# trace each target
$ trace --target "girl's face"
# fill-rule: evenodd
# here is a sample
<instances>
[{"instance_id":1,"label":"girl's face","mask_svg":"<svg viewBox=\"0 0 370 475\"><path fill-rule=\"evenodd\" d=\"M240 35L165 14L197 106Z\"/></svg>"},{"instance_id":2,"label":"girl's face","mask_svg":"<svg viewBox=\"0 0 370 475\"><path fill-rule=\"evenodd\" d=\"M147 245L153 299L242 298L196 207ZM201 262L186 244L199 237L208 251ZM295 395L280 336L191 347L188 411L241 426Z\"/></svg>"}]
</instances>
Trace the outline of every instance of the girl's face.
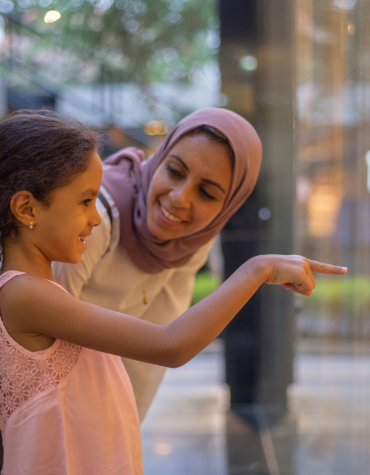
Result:
<instances>
[{"instance_id":1,"label":"girl's face","mask_svg":"<svg viewBox=\"0 0 370 475\"><path fill-rule=\"evenodd\" d=\"M48 207L42 206L38 207L34 229L28 232L29 237L48 260L73 263L81 262L83 252L86 248L86 239L92 232L93 228L101 223L101 219L96 207L96 199L99 192L102 176L102 167L100 159L96 152L92 152L88 168L85 172L74 179L71 183L64 187L56 189L51 196L51 203Z\"/></svg>"},{"instance_id":2,"label":"girl's face","mask_svg":"<svg viewBox=\"0 0 370 475\"><path fill-rule=\"evenodd\" d=\"M147 225L150 232L159 239L168 240L188 236L197 232L204 228L213 221L222 209L230 188L232 175L232 165L228 151L224 144L213 141L205 134L199 134L192 136L185 136L178 141L155 172L149 190L147 201Z\"/></svg>"}]
</instances>

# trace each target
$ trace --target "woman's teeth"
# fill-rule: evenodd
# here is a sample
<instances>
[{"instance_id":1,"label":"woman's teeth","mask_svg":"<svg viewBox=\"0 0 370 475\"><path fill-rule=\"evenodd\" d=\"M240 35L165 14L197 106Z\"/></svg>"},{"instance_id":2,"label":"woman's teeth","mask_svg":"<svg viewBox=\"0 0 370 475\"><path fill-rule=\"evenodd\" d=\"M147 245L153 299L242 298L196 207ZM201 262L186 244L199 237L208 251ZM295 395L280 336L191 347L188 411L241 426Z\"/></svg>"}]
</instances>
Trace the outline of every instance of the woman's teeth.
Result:
<instances>
[{"instance_id":1,"label":"woman's teeth","mask_svg":"<svg viewBox=\"0 0 370 475\"><path fill-rule=\"evenodd\" d=\"M170 213L161 205L160 204L160 208L164 216L170 220L176 222L180 222L183 221L179 218L175 216Z\"/></svg>"},{"instance_id":2,"label":"woman's teeth","mask_svg":"<svg viewBox=\"0 0 370 475\"><path fill-rule=\"evenodd\" d=\"M79 240L83 243L86 244L86 239L88 238L80 237L79 236Z\"/></svg>"}]
</instances>

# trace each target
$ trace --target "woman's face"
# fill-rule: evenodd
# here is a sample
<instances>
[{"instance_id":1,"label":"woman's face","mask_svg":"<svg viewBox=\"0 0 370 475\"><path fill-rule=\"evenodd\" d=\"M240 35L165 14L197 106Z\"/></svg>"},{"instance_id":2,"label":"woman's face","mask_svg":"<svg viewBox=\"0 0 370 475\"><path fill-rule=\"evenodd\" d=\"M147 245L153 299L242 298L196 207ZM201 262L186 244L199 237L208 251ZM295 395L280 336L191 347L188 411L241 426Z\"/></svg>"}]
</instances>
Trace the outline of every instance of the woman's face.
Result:
<instances>
[{"instance_id":1,"label":"woman's face","mask_svg":"<svg viewBox=\"0 0 370 475\"><path fill-rule=\"evenodd\" d=\"M150 232L159 239L168 240L188 236L197 232L204 228L215 219L222 209L231 185L232 171L231 159L226 146L211 139L204 133L191 136L184 136L170 151L168 155L155 172L149 190L147 201L147 225Z\"/></svg>"}]
</instances>

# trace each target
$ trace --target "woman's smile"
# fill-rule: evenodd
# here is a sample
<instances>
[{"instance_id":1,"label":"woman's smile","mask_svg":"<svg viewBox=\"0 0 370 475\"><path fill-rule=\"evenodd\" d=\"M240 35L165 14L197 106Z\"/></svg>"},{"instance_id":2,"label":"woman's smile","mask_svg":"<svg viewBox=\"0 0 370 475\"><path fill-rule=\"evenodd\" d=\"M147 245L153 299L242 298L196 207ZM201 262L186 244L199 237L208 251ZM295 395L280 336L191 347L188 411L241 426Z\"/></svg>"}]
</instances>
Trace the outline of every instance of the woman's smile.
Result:
<instances>
[{"instance_id":1,"label":"woman's smile","mask_svg":"<svg viewBox=\"0 0 370 475\"><path fill-rule=\"evenodd\" d=\"M170 224L174 224L174 225L182 223L186 223L187 222L183 219L182 219L176 215L171 213L163 204L159 202L159 211L161 214L165 219L170 221Z\"/></svg>"}]
</instances>

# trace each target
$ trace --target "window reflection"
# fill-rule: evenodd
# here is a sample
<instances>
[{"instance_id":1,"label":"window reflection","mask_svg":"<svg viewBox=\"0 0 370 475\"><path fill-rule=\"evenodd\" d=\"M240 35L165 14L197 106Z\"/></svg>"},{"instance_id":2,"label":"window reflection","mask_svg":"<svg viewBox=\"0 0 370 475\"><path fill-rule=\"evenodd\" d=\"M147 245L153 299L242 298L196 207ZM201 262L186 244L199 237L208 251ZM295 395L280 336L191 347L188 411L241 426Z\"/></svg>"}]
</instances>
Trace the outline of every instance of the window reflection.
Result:
<instances>
[{"instance_id":1,"label":"window reflection","mask_svg":"<svg viewBox=\"0 0 370 475\"><path fill-rule=\"evenodd\" d=\"M300 311L298 318L298 353L296 359L296 384L292 390L298 425L310 467L298 473L356 474L361 475L368 472L369 455L370 431L370 412L368 402L370 395L370 110L370 2L366 0L296 0L296 66L296 115L295 120L296 142L296 243L298 252L316 260L348 266L348 274L343 278L323 276L317 278L317 287L311 297L300 299L296 306Z\"/></svg>"},{"instance_id":2,"label":"window reflection","mask_svg":"<svg viewBox=\"0 0 370 475\"><path fill-rule=\"evenodd\" d=\"M357 276L365 277L370 275L370 111L370 37L369 33L370 3L365 1L347 0L296 0L296 116L295 125L297 141L296 151L297 181L297 242L300 252L318 260L336 263L348 266L349 274L343 281L350 283ZM342 328L346 327L345 334L355 334L354 329L359 327L359 318L363 323L363 327L357 338L366 338L370 336L369 325L364 323L363 308L360 313L354 306L349 323L343 326L335 325L330 337L344 338ZM330 308L330 319L341 319L347 311L340 304L341 284L337 283L338 305ZM325 308L326 296L321 295L313 298L317 300L317 308ZM337 278L326 277L325 281L339 282ZM322 333L318 330L311 336L322 337ZM325 318L318 313L311 318ZM370 305L366 311L370 322ZM308 300L304 299L303 314Z\"/></svg>"}]
</instances>

